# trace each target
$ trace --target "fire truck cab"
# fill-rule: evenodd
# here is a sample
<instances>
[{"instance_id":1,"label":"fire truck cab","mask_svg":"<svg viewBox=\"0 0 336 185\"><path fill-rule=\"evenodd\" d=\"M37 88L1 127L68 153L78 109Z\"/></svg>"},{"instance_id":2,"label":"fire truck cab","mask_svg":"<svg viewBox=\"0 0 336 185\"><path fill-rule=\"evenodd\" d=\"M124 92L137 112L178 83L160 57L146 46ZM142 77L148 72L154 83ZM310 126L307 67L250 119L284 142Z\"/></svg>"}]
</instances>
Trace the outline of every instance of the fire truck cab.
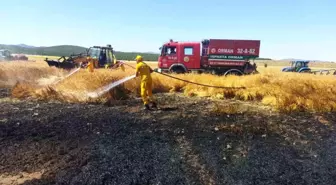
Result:
<instances>
[{"instance_id":1,"label":"fire truck cab","mask_svg":"<svg viewBox=\"0 0 336 185\"><path fill-rule=\"evenodd\" d=\"M161 54L159 57L159 69L161 69L164 71L168 71L172 72L181 73L187 72L191 70L199 70L201 66L200 65L200 58L201 60L200 51L200 44L197 42L182 42L184 43L175 42L171 40L171 41L163 45L161 49Z\"/></svg>"}]
</instances>

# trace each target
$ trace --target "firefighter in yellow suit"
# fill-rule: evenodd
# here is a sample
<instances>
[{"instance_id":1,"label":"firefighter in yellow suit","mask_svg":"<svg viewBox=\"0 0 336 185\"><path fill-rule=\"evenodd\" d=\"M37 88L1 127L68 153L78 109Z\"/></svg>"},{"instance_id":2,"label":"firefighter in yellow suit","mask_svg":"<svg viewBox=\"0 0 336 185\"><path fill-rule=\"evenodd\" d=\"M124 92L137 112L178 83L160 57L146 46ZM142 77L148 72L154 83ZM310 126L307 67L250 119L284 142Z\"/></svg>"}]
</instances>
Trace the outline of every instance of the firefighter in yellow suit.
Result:
<instances>
[{"instance_id":1,"label":"firefighter in yellow suit","mask_svg":"<svg viewBox=\"0 0 336 185\"><path fill-rule=\"evenodd\" d=\"M94 72L94 62L91 57L87 57L88 64L87 67L89 72Z\"/></svg>"},{"instance_id":2,"label":"firefighter in yellow suit","mask_svg":"<svg viewBox=\"0 0 336 185\"><path fill-rule=\"evenodd\" d=\"M150 109L149 104L150 103L152 103L152 107L155 108L157 108L156 102L154 101L152 93L152 79L151 74L153 71L148 65L143 62L143 60L142 56L138 55L135 60L136 60L137 64L136 65L136 74L137 78L139 75L141 79L141 87L140 85L141 91L141 95L144 105L144 109L148 110Z\"/></svg>"}]
</instances>

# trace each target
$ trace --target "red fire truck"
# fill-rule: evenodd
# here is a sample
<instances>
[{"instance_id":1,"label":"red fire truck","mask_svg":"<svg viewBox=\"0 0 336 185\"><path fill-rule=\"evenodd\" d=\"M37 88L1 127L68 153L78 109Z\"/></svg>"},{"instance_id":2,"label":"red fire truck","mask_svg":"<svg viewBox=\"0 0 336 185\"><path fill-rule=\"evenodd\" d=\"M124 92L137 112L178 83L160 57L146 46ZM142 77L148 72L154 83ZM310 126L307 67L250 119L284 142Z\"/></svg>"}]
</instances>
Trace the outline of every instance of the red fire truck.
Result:
<instances>
[{"instance_id":1,"label":"red fire truck","mask_svg":"<svg viewBox=\"0 0 336 185\"><path fill-rule=\"evenodd\" d=\"M186 73L186 72L209 73L221 75L230 75L228 74L238 75L249 74L257 72L255 63L252 64L255 58L259 57L260 40L239 40L217 39L207 39L200 42L178 42L171 40L163 45L160 49L161 53L158 60L158 71L161 72Z\"/></svg>"}]
</instances>

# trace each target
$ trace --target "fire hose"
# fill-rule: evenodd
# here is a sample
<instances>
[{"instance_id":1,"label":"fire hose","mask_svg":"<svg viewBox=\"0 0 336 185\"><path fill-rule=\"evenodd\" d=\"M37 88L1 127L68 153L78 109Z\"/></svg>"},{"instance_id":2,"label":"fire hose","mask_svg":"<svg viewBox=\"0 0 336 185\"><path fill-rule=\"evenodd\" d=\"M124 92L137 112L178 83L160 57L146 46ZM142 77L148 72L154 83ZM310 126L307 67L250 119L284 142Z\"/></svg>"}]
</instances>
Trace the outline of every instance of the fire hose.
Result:
<instances>
[{"instance_id":1,"label":"fire hose","mask_svg":"<svg viewBox=\"0 0 336 185\"><path fill-rule=\"evenodd\" d=\"M246 89L246 87L233 87L219 86L204 84L199 83L191 81L176 77L166 74L155 71L153 71L157 73L168 77L171 78L182 81L184 81L184 82L193 84L206 87L215 88L231 89ZM119 62L126 65L134 69L136 68L132 66L123 62Z\"/></svg>"},{"instance_id":2,"label":"fire hose","mask_svg":"<svg viewBox=\"0 0 336 185\"><path fill-rule=\"evenodd\" d=\"M100 96L116 86L121 84L127 81L136 77L136 75L135 74L117 81L111 83L105 86L100 88L93 92L89 92L88 91L87 96L92 98L96 98ZM233 87L217 86L205 84L203 84L187 80L176 77L166 74L161 73L155 70L153 71L164 76L171 78L193 84L201 86L214 88L233 89L246 89L246 87ZM82 68L80 67L73 71L64 78L60 80L59 80L52 85L54 85L77 72ZM119 65L111 67L114 69L116 69L120 64L124 64L134 69L136 68L123 62L119 62Z\"/></svg>"}]
</instances>

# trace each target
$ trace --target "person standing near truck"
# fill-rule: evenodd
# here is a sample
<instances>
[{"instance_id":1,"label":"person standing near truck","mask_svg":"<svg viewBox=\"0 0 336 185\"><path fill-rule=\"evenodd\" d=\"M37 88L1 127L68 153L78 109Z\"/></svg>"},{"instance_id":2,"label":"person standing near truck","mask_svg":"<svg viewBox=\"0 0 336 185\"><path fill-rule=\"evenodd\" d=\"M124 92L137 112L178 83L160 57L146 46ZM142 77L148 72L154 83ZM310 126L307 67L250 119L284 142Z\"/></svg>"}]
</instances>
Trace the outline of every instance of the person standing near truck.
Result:
<instances>
[{"instance_id":1,"label":"person standing near truck","mask_svg":"<svg viewBox=\"0 0 336 185\"><path fill-rule=\"evenodd\" d=\"M88 63L87 68L89 72L94 72L94 62L92 58L91 57L87 57L87 61Z\"/></svg>"},{"instance_id":2,"label":"person standing near truck","mask_svg":"<svg viewBox=\"0 0 336 185\"><path fill-rule=\"evenodd\" d=\"M143 62L143 60L142 56L138 55L135 59L137 64L136 65L136 77L140 76L141 80L141 86L140 84L141 91L141 95L144 105L144 109L146 110L150 110L149 103L153 104L152 105L152 108L157 108L156 103L153 98L152 91L152 79L151 74L153 71L148 65Z\"/></svg>"}]
</instances>

